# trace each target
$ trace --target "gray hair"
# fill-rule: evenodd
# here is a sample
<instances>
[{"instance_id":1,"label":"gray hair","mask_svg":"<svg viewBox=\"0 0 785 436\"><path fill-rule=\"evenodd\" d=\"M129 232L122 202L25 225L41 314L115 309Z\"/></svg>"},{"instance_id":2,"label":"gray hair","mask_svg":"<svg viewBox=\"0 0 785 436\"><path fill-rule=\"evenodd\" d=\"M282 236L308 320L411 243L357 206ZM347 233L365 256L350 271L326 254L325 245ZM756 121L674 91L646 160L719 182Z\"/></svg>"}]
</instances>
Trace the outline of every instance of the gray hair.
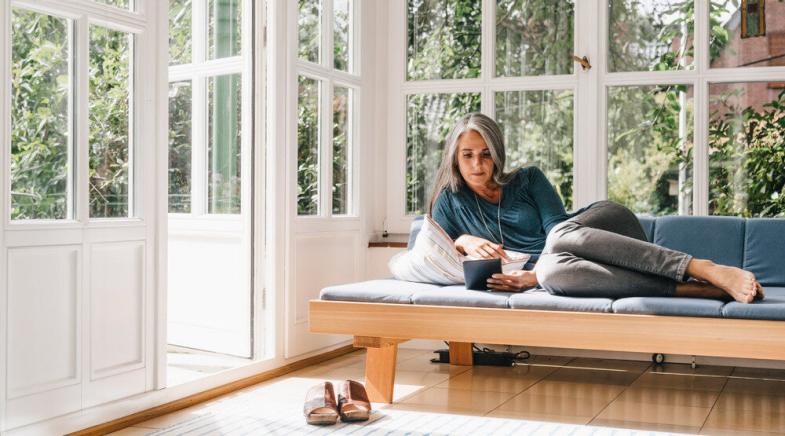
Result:
<instances>
[{"instance_id":1,"label":"gray hair","mask_svg":"<svg viewBox=\"0 0 785 436\"><path fill-rule=\"evenodd\" d=\"M457 152L458 144L460 137L469 130L476 131L483 139L488 147L494 165L492 177L494 182L503 187L510 179L510 174L504 172L506 157L504 141L501 130L496 122L491 118L481 113L475 112L463 116L455 125L446 139L441 163L437 172L427 212L430 214L438 196L448 186L452 193L457 191L465 182L459 171Z\"/></svg>"}]
</instances>

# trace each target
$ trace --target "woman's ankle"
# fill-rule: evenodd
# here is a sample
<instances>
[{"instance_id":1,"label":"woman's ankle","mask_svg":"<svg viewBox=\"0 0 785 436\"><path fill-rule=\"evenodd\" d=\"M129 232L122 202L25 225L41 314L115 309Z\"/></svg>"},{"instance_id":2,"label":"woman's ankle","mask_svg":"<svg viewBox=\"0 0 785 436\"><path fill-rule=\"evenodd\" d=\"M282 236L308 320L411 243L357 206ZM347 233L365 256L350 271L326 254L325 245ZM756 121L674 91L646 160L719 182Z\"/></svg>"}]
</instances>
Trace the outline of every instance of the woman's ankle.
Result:
<instances>
[{"instance_id":1,"label":"woman's ankle","mask_svg":"<svg viewBox=\"0 0 785 436\"><path fill-rule=\"evenodd\" d=\"M711 281L711 269L717 265L713 261L706 259L698 259L692 258L688 264L686 270L686 275L702 281Z\"/></svg>"}]
</instances>

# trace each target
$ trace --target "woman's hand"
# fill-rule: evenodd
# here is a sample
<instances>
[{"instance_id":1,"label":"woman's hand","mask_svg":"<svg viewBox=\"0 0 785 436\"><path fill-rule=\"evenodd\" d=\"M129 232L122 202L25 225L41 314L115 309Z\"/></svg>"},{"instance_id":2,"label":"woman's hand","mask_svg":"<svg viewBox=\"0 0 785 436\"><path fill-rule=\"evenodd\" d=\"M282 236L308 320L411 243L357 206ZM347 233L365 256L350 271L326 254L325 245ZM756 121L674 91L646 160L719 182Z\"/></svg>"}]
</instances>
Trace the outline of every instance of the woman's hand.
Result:
<instances>
[{"instance_id":1,"label":"woman's hand","mask_svg":"<svg viewBox=\"0 0 785 436\"><path fill-rule=\"evenodd\" d=\"M507 255L500 244L496 244L492 242L482 238L470 235L461 235L455 242L455 247L460 251L466 255L484 259L500 258L505 259L509 259Z\"/></svg>"},{"instance_id":2,"label":"woman's hand","mask_svg":"<svg viewBox=\"0 0 785 436\"><path fill-rule=\"evenodd\" d=\"M493 290L511 292L518 292L538 286L538 281L534 272L535 271L517 270L512 272L509 274L493 274L492 277L487 280L488 287Z\"/></svg>"}]
</instances>

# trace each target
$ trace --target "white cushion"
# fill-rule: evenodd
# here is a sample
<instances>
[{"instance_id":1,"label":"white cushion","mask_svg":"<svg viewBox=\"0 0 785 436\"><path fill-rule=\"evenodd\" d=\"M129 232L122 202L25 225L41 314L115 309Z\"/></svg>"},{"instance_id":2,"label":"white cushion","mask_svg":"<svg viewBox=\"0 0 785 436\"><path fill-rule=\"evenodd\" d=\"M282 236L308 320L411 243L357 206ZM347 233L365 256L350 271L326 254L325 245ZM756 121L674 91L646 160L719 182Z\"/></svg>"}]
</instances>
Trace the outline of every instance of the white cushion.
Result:
<instances>
[{"instance_id":1,"label":"white cushion","mask_svg":"<svg viewBox=\"0 0 785 436\"><path fill-rule=\"evenodd\" d=\"M469 258L461 254L454 246L454 242L449 236L429 215L425 215L422 226L411 250L397 254L388 263L391 272L396 279L415 282L449 285L464 283L464 279L462 263ZM521 269L530 255L506 251L515 261L503 262L503 272L507 273L513 270Z\"/></svg>"}]
</instances>

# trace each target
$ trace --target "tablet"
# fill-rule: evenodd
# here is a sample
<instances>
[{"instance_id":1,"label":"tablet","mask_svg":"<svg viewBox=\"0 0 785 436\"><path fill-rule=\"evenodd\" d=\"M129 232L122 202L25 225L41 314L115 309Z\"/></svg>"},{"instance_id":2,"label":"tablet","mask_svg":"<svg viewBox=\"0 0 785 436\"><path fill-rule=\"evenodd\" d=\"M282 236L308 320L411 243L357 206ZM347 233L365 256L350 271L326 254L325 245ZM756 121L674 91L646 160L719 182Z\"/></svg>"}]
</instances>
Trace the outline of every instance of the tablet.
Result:
<instances>
[{"instance_id":1,"label":"tablet","mask_svg":"<svg viewBox=\"0 0 785 436\"><path fill-rule=\"evenodd\" d=\"M466 289L473 290L489 290L487 281L494 273L502 273L502 263L500 258L494 258L496 259L468 260L463 262L463 268L465 284Z\"/></svg>"}]
</instances>

